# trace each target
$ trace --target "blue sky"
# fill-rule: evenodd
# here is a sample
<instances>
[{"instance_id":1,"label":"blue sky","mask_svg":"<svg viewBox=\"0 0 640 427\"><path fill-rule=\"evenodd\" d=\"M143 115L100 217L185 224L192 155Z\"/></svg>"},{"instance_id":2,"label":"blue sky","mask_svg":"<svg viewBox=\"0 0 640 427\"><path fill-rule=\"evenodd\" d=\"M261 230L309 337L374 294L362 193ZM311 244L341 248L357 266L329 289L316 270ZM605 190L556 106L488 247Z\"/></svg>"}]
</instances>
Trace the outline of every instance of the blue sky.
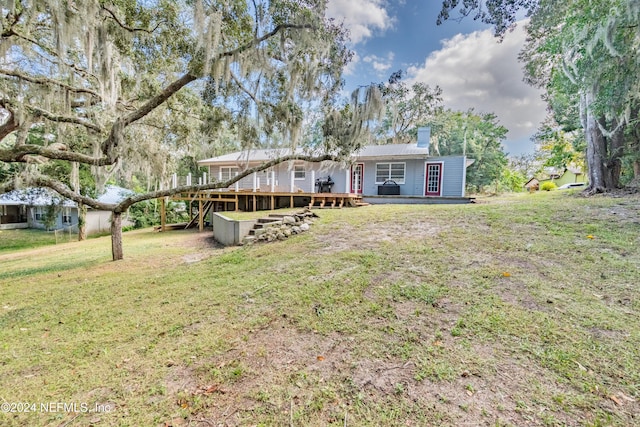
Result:
<instances>
[{"instance_id":1,"label":"blue sky","mask_svg":"<svg viewBox=\"0 0 640 427\"><path fill-rule=\"evenodd\" d=\"M479 112L494 112L502 125L509 129L504 150L514 155L533 151L534 146L530 139L546 114L546 106L540 98L540 91L530 87L523 82L522 65L516 59L524 41L524 32L521 24L514 32L508 33L502 43L495 39L490 28L470 18L458 22L453 19L438 27L435 22L441 7L440 0L413 1L407 0L329 0L328 15L345 24L351 35L351 47L355 54L354 60L345 71L346 90L350 92L359 86L387 80L391 73L400 69L406 72L404 79L408 84L418 81L443 88L444 107L460 110L474 109Z\"/></svg>"}]
</instances>

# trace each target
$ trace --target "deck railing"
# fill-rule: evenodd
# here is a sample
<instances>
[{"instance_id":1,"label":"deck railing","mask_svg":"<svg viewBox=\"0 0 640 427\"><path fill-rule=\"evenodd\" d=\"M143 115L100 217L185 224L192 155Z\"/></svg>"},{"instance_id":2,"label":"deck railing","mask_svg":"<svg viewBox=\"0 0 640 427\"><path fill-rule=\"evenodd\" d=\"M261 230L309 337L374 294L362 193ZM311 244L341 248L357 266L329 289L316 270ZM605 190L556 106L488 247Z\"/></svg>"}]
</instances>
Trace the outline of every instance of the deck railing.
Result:
<instances>
[{"instance_id":1,"label":"deck railing","mask_svg":"<svg viewBox=\"0 0 640 427\"><path fill-rule=\"evenodd\" d=\"M293 193L297 193L301 192L314 194L318 192L315 184L317 176L315 170L308 171L307 176L303 179L296 179L294 170L292 170L286 180L278 180L274 171L268 171L266 177L262 174L254 173L238 181L227 188L223 188L214 190L223 192L228 191L244 191L280 193L286 192ZM212 177L207 173L203 173L202 175L196 176L189 174L185 176L172 175L170 184L170 188L175 188L179 186L201 185L211 183L218 182L218 179ZM350 189L339 189L334 187L333 192L342 193L350 193Z\"/></svg>"}]
</instances>

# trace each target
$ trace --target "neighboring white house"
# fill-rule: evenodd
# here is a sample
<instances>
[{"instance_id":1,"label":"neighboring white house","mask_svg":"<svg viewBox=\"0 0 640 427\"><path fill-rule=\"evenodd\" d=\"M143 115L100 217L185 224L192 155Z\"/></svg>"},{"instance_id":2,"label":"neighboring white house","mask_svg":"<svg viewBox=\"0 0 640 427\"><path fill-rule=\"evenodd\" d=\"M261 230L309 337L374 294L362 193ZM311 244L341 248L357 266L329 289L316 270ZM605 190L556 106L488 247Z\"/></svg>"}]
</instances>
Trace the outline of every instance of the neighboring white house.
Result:
<instances>
[{"instance_id":1,"label":"neighboring white house","mask_svg":"<svg viewBox=\"0 0 640 427\"><path fill-rule=\"evenodd\" d=\"M78 210L75 203L58 195L53 191L42 188L31 188L22 190L16 190L0 195L0 229L34 228L55 230L66 229L77 230L78 220Z\"/></svg>"},{"instance_id":2,"label":"neighboring white house","mask_svg":"<svg viewBox=\"0 0 640 427\"><path fill-rule=\"evenodd\" d=\"M78 225L78 211L77 204L70 200L63 198L53 191L43 188L29 188L21 190L16 190L0 195L0 229L34 228L56 230L64 229L77 233ZM88 208L86 218L86 231L88 235L109 232L111 223L111 211ZM130 190L109 185L97 200L103 203L115 204L134 193ZM123 227L134 224L125 217L122 222ZM51 213L54 217L47 228L47 218Z\"/></svg>"}]
</instances>

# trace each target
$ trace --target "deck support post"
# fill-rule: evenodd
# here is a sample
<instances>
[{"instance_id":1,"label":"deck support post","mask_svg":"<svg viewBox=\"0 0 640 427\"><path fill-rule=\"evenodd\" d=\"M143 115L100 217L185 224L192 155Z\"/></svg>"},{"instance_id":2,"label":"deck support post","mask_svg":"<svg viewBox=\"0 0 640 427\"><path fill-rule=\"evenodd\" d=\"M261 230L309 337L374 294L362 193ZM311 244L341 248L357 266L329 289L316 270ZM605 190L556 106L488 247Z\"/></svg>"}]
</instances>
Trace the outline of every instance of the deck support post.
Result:
<instances>
[{"instance_id":1,"label":"deck support post","mask_svg":"<svg viewBox=\"0 0 640 427\"><path fill-rule=\"evenodd\" d=\"M345 178L345 193L348 194L350 193L351 181L350 171L348 168L345 172L346 177Z\"/></svg>"},{"instance_id":2,"label":"deck support post","mask_svg":"<svg viewBox=\"0 0 640 427\"><path fill-rule=\"evenodd\" d=\"M315 170L312 170L311 173L311 193L315 193L315 179L316 181L315 174Z\"/></svg>"},{"instance_id":3,"label":"deck support post","mask_svg":"<svg viewBox=\"0 0 640 427\"><path fill-rule=\"evenodd\" d=\"M198 202L199 208L199 230L201 233L204 229L203 209L203 204L202 199L200 196Z\"/></svg>"},{"instance_id":4,"label":"deck support post","mask_svg":"<svg viewBox=\"0 0 640 427\"><path fill-rule=\"evenodd\" d=\"M165 232L166 222L166 199L167 198L163 197L161 199L160 210L161 230L161 231Z\"/></svg>"}]
</instances>

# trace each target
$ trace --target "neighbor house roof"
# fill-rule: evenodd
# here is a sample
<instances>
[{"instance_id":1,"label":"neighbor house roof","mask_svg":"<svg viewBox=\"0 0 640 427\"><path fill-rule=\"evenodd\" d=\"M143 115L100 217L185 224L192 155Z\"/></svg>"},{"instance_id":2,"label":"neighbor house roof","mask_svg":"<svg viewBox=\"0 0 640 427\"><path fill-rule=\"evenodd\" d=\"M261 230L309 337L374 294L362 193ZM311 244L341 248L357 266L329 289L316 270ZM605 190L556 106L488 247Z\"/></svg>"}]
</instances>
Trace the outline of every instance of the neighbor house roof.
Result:
<instances>
[{"instance_id":1,"label":"neighbor house roof","mask_svg":"<svg viewBox=\"0 0 640 427\"><path fill-rule=\"evenodd\" d=\"M419 147L415 144L400 144L378 145L365 146L360 150L353 154L354 160L386 159L391 160L397 159L424 158L428 158L428 147ZM202 165L219 164L232 164L245 163L249 162L254 163L260 163L291 154L292 150L288 148L278 148L276 149L258 149L236 152L199 161L198 164ZM303 149L299 148L295 150L295 154L307 154Z\"/></svg>"},{"instance_id":2,"label":"neighbor house roof","mask_svg":"<svg viewBox=\"0 0 640 427\"><path fill-rule=\"evenodd\" d=\"M113 185L107 185L104 190L103 194L97 198L97 201L101 203L114 204L120 203L123 200L129 196L135 194L133 191L125 188Z\"/></svg>"},{"instance_id":3,"label":"neighbor house roof","mask_svg":"<svg viewBox=\"0 0 640 427\"><path fill-rule=\"evenodd\" d=\"M14 190L7 193L0 194L0 205L16 205L39 206L47 206L53 204L65 207L76 207L76 205L73 201L63 198L56 193L45 188L29 188L25 189Z\"/></svg>"},{"instance_id":4,"label":"neighbor house roof","mask_svg":"<svg viewBox=\"0 0 640 427\"><path fill-rule=\"evenodd\" d=\"M254 149L235 152L211 158L198 161L198 164L202 165L217 164L234 164L250 162L254 162L260 163L284 156L290 155L292 151L290 148L278 148L274 149ZM304 154L303 149L296 149L295 154Z\"/></svg>"},{"instance_id":5,"label":"neighbor house roof","mask_svg":"<svg viewBox=\"0 0 640 427\"><path fill-rule=\"evenodd\" d=\"M415 158L424 158L428 157L429 151L429 147L418 147L416 143L412 144L399 144L377 145L365 146L360 151L355 153L354 156L357 159L379 159L383 158L388 159Z\"/></svg>"}]
</instances>

